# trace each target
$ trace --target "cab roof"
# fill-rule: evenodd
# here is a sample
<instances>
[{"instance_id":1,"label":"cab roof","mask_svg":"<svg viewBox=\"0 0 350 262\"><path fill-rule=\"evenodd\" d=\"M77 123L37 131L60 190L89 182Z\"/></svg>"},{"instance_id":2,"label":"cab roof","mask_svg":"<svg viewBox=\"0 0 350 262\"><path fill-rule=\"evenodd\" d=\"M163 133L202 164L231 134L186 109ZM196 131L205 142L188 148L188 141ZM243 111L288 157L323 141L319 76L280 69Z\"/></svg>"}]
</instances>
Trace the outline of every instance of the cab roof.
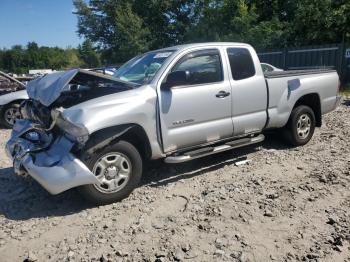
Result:
<instances>
[{"instance_id":1,"label":"cab roof","mask_svg":"<svg viewBox=\"0 0 350 262\"><path fill-rule=\"evenodd\" d=\"M245 43L235 42L204 42L202 43L194 43L179 45L173 46L151 51L151 52L155 52L174 51L178 51L187 49L191 48L202 47L214 46L212 47L225 46L244 46L248 47L251 46Z\"/></svg>"}]
</instances>

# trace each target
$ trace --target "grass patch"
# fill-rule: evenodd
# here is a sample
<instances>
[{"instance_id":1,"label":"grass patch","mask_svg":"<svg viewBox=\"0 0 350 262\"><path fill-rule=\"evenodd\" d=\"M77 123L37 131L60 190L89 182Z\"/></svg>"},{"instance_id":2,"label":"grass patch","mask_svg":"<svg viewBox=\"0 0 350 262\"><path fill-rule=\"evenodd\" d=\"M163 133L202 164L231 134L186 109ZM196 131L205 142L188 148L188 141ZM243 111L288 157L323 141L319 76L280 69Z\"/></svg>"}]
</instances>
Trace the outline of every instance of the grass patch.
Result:
<instances>
[{"instance_id":1,"label":"grass patch","mask_svg":"<svg viewBox=\"0 0 350 262\"><path fill-rule=\"evenodd\" d=\"M350 96L350 84L346 84L346 85L341 87L340 92L341 95L344 96Z\"/></svg>"},{"instance_id":2,"label":"grass patch","mask_svg":"<svg viewBox=\"0 0 350 262\"><path fill-rule=\"evenodd\" d=\"M340 91L340 94L341 96L350 97L350 90L344 90Z\"/></svg>"}]
</instances>

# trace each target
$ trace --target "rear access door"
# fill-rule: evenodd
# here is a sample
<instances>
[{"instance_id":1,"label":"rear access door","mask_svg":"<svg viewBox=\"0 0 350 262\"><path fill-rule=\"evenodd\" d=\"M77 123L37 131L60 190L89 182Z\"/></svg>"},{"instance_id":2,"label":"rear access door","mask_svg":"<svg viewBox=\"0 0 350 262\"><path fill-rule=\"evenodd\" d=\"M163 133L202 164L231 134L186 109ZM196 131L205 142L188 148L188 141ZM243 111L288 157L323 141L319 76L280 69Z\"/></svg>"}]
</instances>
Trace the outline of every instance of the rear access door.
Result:
<instances>
[{"instance_id":1,"label":"rear access door","mask_svg":"<svg viewBox=\"0 0 350 262\"><path fill-rule=\"evenodd\" d=\"M235 136L238 136L262 132L260 131L265 127L267 120L268 92L260 62L252 47L230 47L226 48L226 53L228 57L229 67L229 76L232 89L232 117Z\"/></svg>"}]
</instances>

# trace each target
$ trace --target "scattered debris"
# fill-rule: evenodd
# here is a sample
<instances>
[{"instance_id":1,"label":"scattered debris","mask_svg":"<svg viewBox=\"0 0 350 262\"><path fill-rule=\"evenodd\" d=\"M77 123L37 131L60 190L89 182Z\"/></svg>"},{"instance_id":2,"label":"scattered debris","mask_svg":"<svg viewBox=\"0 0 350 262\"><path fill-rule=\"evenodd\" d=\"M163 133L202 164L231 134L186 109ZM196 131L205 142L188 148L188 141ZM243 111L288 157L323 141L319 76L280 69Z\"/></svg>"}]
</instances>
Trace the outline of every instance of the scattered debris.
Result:
<instances>
[{"instance_id":1,"label":"scattered debris","mask_svg":"<svg viewBox=\"0 0 350 262\"><path fill-rule=\"evenodd\" d=\"M246 155L245 157L243 157L236 159L235 163L234 161L235 166L238 166L245 165L251 162L251 160L247 159Z\"/></svg>"}]
</instances>

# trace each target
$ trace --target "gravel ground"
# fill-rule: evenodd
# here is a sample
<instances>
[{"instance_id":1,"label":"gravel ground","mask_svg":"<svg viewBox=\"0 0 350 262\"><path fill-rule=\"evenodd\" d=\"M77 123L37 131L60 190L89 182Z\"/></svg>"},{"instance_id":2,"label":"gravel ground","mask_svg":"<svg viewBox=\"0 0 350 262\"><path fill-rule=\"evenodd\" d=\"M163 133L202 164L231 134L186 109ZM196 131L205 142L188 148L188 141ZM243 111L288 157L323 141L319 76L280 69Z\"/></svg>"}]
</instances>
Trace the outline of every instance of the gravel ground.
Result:
<instances>
[{"instance_id":1,"label":"gravel ground","mask_svg":"<svg viewBox=\"0 0 350 262\"><path fill-rule=\"evenodd\" d=\"M11 167L11 163L2 149L11 132L0 130L0 261L197 261L350 261L350 193L350 100L346 100L337 110L325 116L323 127L316 130L314 137L308 145L298 148L287 148L276 135L268 135L266 141L259 147L251 147L209 157L184 164L168 165L158 162L149 164L141 186L127 199L119 203L100 207L94 207L84 202L74 190L55 196L48 195L33 179L14 176ZM246 155L251 162L247 165L235 166L235 160Z\"/></svg>"}]
</instances>

